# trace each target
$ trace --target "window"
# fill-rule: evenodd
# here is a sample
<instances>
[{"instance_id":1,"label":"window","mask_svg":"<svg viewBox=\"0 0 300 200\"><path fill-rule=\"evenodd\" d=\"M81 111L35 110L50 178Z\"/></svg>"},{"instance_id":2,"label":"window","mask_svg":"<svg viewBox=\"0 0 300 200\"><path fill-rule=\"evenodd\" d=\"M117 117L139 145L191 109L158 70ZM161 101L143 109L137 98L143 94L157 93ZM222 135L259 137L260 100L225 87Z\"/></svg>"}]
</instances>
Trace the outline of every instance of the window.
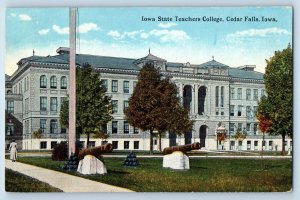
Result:
<instances>
[{"instance_id":1,"label":"window","mask_svg":"<svg viewBox=\"0 0 300 200\"><path fill-rule=\"evenodd\" d=\"M234 125L235 127L234 123L230 123L229 126L230 135L231 134L235 133L234 132Z\"/></svg>"},{"instance_id":2,"label":"window","mask_svg":"<svg viewBox=\"0 0 300 200\"><path fill-rule=\"evenodd\" d=\"M246 126L247 133L248 132L252 131L251 130L251 123L247 123Z\"/></svg>"},{"instance_id":3,"label":"window","mask_svg":"<svg viewBox=\"0 0 300 200\"><path fill-rule=\"evenodd\" d=\"M219 86L216 86L215 95L215 106L218 107L219 107Z\"/></svg>"},{"instance_id":4,"label":"window","mask_svg":"<svg viewBox=\"0 0 300 200\"><path fill-rule=\"evenodd\" d=\"M242 123L238 123L238 131L242 131Z\"/></svg>"},{"instance_id":5,"label":"window","mask_svg":"<svg viewBox=\"0 0 300 200\"><path fill-rule=\"evenodd\" d=\"M251 141L247 141L247 150L251 150Z\"/></svg>"},{"instance_id":6,"label":"window","mask_svg":"<svg viewBox=\"0 0 300 200\"><path fill-rule=\"evenodd\" d=\"M242 116L242 108L243 106L242 105L238 105L238 116Z\"/></svg>"},{"instance_id":7,"label":"window","mask_svg":"<svg viewBox=\"0 0 300 200\"><path fill-rule=\"evenodd\" d=\"M258 150L258 141L254 141L254 150Z\"/></svg>"},{"instance_id":8,"label":"window","mask_svg":"<svg viewBox=\"0 0 300 200\"><path fill-rule=\"evenodd\" d=\"M241 100L242 98L242 88L238 88L237 99Z\"/></svg>"},{"instance_id":9,"label":"window","mask_svg":"<svg viewBox=\"0 0 300 200\"><path fill-rule=\"evenodd\" d=\"M118 81L116 80L112 80L112 92L118 92Z\"/></svg>"},{"instance_id":10,"label":"window","mask_svg":"<svg viewBox=\"0 0 300 200\"><path fill-rule=\"evenodd\" d=\"M41 75L43 76L40 76L40 88L46 88L47 86L47 79L45 75Z\"/></svg>"},{"instance_id":11,"label":"window","mask_svg":"<svg viewBox=\"0 0 300 200\"><path fill-rule=\"evenodd\" d=\"M6 135L9 136L13 135L14 131L14 127L13 124L7 124L6 129Z\"/></svg>"},{"instance_id":12,"label":"window","mask_svg":"<svg viewBox=\"0 0 300 200\"><path fill-rule=\"evenodd\" d=\"M24 86L24 90L27 91L27 77L25 77Z\"/></svg>"},{"instance_id":13,"label":"window","mask_svg":"<svg viewBox=\"0 0 300 200\"><path fill-rule=\"evenodd\" d=\"M112 132L113 134L117 134L118 130L118 122L116 121L112 121Z\"/></svg>"},{"instance_id":14,"label":"window","mask_svg":"<svg viewBox=\"0 0 300 200\"><path fill-rule=\"evenodd\" d=\"M58 131L58 125L57 120L52 119L50 122L50 133L53 134L57 133Z\"/></svg>"},{"instance_id":15,"label":"window","mask_svg":"<svg viewBox=\"0 0 300 200\"><path fill-rule=\"evenodd\" d=\"M40 97L40 111L46 111L47 109L47 97Z\"/></svg>"},{"instance_id":16,"label":"window","mask_svg":"<svg viewBox=\"0 0 300 200\"><path fill-rule=\"evenodd\" d=\"M219 109L216 109L216 113L215 111L216 115L219 115Z\"/></svg>"},{"instance_id":17,"label":"window","mask_svg":"<svg viewBox=\"0 0 300 200\"><path fill-rule=\"evenodd\" d=\"M43 134L44 133L46 132L46 119L40 119L40 128Z\"/></svg>"},{"instance_id":18,"label":"window","mask_svg":"<svg viewBox=\"0 0 300 200\"><path fill-rule=\"evenodd\" d=\"M27 90L29 90L29 77L27 77Z\"/></svg>"},{"instance_id":19,"label":"window","mask_svg":"<svg viewBox=\"0 0 300 200\"><path fill-rule=\"evenodd\" d=\"M253 108L254 116L256 116L257 108L257 106L254 106Z\"/></svg>"},{"instance_id":20,"label":"window","mask_svg":"<svg viewBox=\"0 0 300 200\"><path fill-rule=\"evenodd\" d=\"M7 112L8 113L12 113L13 115L14 111L14 101L10 100L8 100L7 103L7 110L6 108Z\"/></svg>"},{"instance_id":21,"label":"window","mask_svg":"<svg viewBox=\"0 0 300 200\"><path fill-rule=\"evenodd\" d=\"M25 108L24 111L25 109L25 114L29 113L29 98L26 98L25 101Z\"/></svg>"},{"instance_id":22,"label":"window","mask_svg":"<svg viewBox=\"0 0 300 200\"><path fill-rule=\"evenodd\" d=\"M50 100L50 111L57 112L57 97L51 97Z\"/></svg>"},{"instance_id":23,"label":"window","mask_svg":"<svg viewBox=\"0 0 300 200\"><path fill-rule=\"evenodd\" d=\"M230 88L230 98L233 99L234 99L235 95L235 88Z\"/></svg>"},{"instance_id":24,"label":"window","mask_svg":"<svg viewBox=\"0 0 300 200\"><path fill-rule=\"evenodd\" d=\"M265 96L265 90L263 88L261 91L261 97Z\"/></svg>"},{"instance_id":25,"label":"window","mask_svg":"<svg viewBox=\"0 0 300 200\"><path fill-rule=\"evenodd\" d=\"M53 149L57 144L57 142L56 141L52 141L51 144L51 149Z\"/></svg>"},{"instance_id":26,"label":"window","mask_svg":"<svg viewBox=\"0 0 300 200\"><path fill-rule=\"evenodd\" d=\"M246 100L251 100L251 89L247 89L246 92Z\"/></svg>"},{"instance_id":27,"label":"window","mask_svg":"<svg viewBox=\"0 0 300 200\"><path fill-rule=\"evenodd\" d=\"M251 118L251 108L252 107L248 106L246 108L246 116L247 118Z\"/></svg>"},{"instance_id":28,"label":"window","mask_svg":"<svg viewBox=\"0 0 300 200\"><path fill-rule=\"evenodd\" d=\"M123 84L123 92L125 93L129 93L129 81L124 81Z\"/></svg>"},{"instance_id":29,"label":"window","mask_svg":"<svg viewBox=\"0 0 300 200\"><path fill-rule=\"evenodd\" d=\"M139 141L134 141L134 149L139 149Z\"/></svg>"},{"instance_id":30,"label":"window","mask_svg":"<svg viewBox=\"0 0 300 200\"><path fill-rule=\"evenodd\" d=\"M126 121L124 121L124 134L128 134L129 132L129 123Z\"/></svg>"},{"instance_id":31,"label":"window","mask_svg":"<svg viewBox=\"0 0 300 200\"><path fill-rule=\"evenodd\" d=\"M47 149L47 142L40 142L40 149Z\"/></svg>"},{"instance_id":32,"label":"window","mask_svg":"<svg viewBox=\"0 0 300 200\"><path fill-rule=\"evenodd\" d=\"M234 105L230 105L230 116L234 116Z\"/></svg>"},{"instance_id":33,"label":"window","mask_svg":"<svg viewBox=\"0 0 300 200\"><path fill-rule=\"evenodd\" d=\"M50 79L50 88L55 89L57 88L57 80L56 76L52 76Z\"/></svg>"},{"instance_id":34,"label":"window","mask_svg":"<svg viewBox=\"0 0 300 200\"><path fill-rule=\"evenodd\" d=\"M235 141L230 141L230 150L234 150L235 145Z\"/></svg>"},{"instance_id":35,"label":"window","mask_svg":"<svg viewBox=\"0 0 300 200\"><path fill-rule=\"evenodd\" d=\"M133 84L133 89L135 89L137 82L138 81L134 81Z\"/></svg>"},{"instance_id":36,"label":"window","mask_svg":"<svg viewBox=\"0 0 300 200\"><path fill-rule=\"evenodd\" d=\"M108 83L106 79L102 79L101 82L102 87L103 87L105 92L107 92L108 87Z\"/></svg>"},{"instance_id":37,"label":"window","mask_svg":"<svg viewBox=\"0 0 300 200\"><path fill-rule=\"evenodd\" d=\"M124 149L129 149L129 141L124 141Z\"/></svg>"},{"instance_id":38,"label":"window","mask_svg":"<svg viewBox=\"0 0 300 200\"><path fill-rule=\"evenodd\" d=\"M221 89L221 107L224 107L224 86L222 86Z\"/></svg>"},{"instance_id":39,"label":"window","mask_svg":"<svg viewBox=\"0 0 300 200\"><path fill-rule=\"evenodd\" d=\"M139 129L136 127L134 127L134 134L138 134L139 133Z\"/></svg>"},{"instance_id":40,"label":"window","mask_svg":"<svg viewBox=\"0 0 300 200\"><path fill-rule=\"evenodd\" d=\"M95 141L90 141L89 144L90 149L91 148L95 147Z\"/></svg>"},{"instance_id":41,"label":"window","mask_svg":"<svg viewBox=\"0 0 300 200\"><path fill-rule=\"evenodd\" d=\"M112 100L112 112L113 114L118 112L118 100Z\"/></svg>"},{"instance_id":42,"label":"window","mask_svg":"<svg viewBox=\"0 0 300 200\"><path fill-rule=\"evenodd\" d=\"M224 111L221 111L221 115L223 116L224 115Z\"/></svg>"},{"instance_id":43,"label":"window","mask_svg":"<svg viewBox=\"0 0 300 200\"><path fill-rule=\"evenodd\" d=\"M102 124L100 127L101 132L103 133L107 133L107 124Z\"/></svg>"},{"instance_id":44,"label":"window","mask_svg":"<svg viewBox=\"0 0 300 200\"><path fill-rule=\"evenodd\" d=\"M273 148L273 141L269 141L269 150L271 150L272 152Z\"/></svg>"},{"instance_id":45,"label":"window","mask_svg":"<svg viewBox=\"0 0 300 200\"><path fill-rule=\"evenodd\" d=\"M258 99L258 89L254 89L253 92L253 100L257 101Z\"/></svg>"},{"instance_id":46,"label":"window","mask_svg":"<svg viewBox=\"0 0 300 200\"><path fill-rule=\"evenodd\" d=\"M113 149L118 149L118 141L112 141L112 145Z\"/></svg>"},{"instance_id":47,"label":"window","mask_svg":"<svg viewBox=\"0 0 300 200\"><path fill-rule=\"evenodd\" d=\"M129 101L125 100L124 102L124 106L123 110L125 111L128 107L129 105Z\"/></svg>"},{"instance_id":48,"label":"window","mask_svg":"<svg viewBox=\"0 0 300 200\"><path fill-rule=\"evenodd\" d=\"M67 89L67 78L64 76L62 76L61 79L61 89Z\"/></svg>"},{"instance_id":49,"label":"window","mask_svg":"<svg viewBox=\"0 0 300 200\"><path fill-rule=\"evenodd\" d=\"M256 123L254 123L253 127L253 131L256 136L257 133L257 128L258 124Z\"/></svg>"}]
</instances>

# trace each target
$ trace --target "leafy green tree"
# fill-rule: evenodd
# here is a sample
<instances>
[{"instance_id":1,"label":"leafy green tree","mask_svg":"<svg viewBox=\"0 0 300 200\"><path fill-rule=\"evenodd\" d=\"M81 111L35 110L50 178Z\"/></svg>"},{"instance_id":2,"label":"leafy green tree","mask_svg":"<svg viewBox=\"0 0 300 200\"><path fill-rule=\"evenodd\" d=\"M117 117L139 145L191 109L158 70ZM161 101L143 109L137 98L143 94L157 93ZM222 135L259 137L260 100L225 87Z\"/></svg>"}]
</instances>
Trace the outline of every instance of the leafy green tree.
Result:
<instances>
[{"instance_id":1,"label":"leafy green tree","mask_svg":"<svg viewBox=\"0 0 300 200\"><path fill-rule=\"evenodd\" d=\"M262 98L259 103L259 107L257 111L257 118L260 120L267 120L269 127L265 130L271 135L282 135L282 154L286 153L285 152L285 136L293 137L293 131L292 133L293 125L292 126L293 118L293 53L290 43L287 48L281 51L276 51L273 57L266 61L267 63L266 72L264 76L266 89L267 97Z\"/></svg>"},{"instance_id":2,"label":"leafy green tree","mask_svg":"<svg viewBox=\"0 0 300 200\"><path fill-rule=\"evenodd\" d=\"M145 131L149 129L150 135L150 154L153 154L153 137L155 136L154 131L157 131L160 139L160 148L161 146L161 137L164 132L168 131L172 131L177 133L181 133L192 128L193 123L191 123L188 117L188 113L180 103L180 101L176 94L178 92L175 84L170 82L169 78L162 79L159 70L154 68L154 67L151 63L147 63L141 70L138 76L138 81L134 91L129 101L129 107L125 111L126 118L130 124Z\"/></svg>"},{"instance_id":3,"label":"leafy green tree","mask_svg":"<svg viewBox=\"0 0 300 200\"><path fill-rule=\"evenodd\" d=\"M95 130L98 130L100 126L107 123L112 119L111 112L111 101L109 97L104 94L106 90L105 86L101 84L100 77L100 73L96 72L89 64L84 64L81 68L77 68L76 73L76 127L78 131L79 129L81 134L87 134L87 147L89 144L90 134L95 132ZM68 101L64 101L61 107L60 116L60 122L63 128L67 128L69 123L69 110Z\"/></svg>"}]
</instances>

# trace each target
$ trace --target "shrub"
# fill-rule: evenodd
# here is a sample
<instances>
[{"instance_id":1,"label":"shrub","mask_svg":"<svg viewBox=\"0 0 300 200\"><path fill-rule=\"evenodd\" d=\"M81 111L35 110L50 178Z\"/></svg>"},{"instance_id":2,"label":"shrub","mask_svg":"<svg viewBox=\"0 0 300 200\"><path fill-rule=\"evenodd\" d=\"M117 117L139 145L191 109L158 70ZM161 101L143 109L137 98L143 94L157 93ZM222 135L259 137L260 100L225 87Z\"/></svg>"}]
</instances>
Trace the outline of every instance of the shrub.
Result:
<instances>
[{"instance_id":1,"label":"shrub","mask_svg":"<svg viewBox=\"0 0 300 200\"><path fill-rule=\"evenodd\" d=\"M33 138L38 139L40 139L42 134L42 130L41 129L37 129L39 130L33 132Z\"/></svg>"},{"instance_id":2,"label":"shrub","mask_svg":"<svg viewBox=\"0 0 300 200\"><path fill-rule=\"evenodd\" d=\"M61 161L67 160L68 158L68 146L66 142L62 142L58 144L53 148L52 153L52 160Z\"/></svg>"}]
</instances>

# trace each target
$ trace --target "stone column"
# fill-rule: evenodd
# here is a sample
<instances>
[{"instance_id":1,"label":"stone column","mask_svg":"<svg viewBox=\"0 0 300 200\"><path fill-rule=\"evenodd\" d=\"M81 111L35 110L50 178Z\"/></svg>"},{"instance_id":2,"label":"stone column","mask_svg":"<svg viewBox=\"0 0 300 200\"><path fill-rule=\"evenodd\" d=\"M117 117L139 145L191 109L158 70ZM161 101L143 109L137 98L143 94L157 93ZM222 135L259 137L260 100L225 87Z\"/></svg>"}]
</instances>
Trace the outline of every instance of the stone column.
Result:
<instances>
[{"instance_id":1,"label":"stone column","mask_svg":"<svg viewBox=\"0 0 300 200\"><path fill-rule=\"evenodd\" d=\"M195 93L194 91L195 97L194 96L195 104L194 102L195 107L195 114L198 114L198 91L199 85L197 84L194 85L194 89Z\"/></svg>"},{"instance_id":2,"label":"stone column","mask_svg":"<svg viewBox=\"0 0 300 200\"><path fill-rule=\"evenodd\" d=\"M181 103L183 104L183 85L180 81L179 86L179 95Z\"/></svg>"},{"instance_id":3,"label":"stone column","mask_svg":"<svg viewBox=\"0 0 300 200\"><path fill-rule=\"evenodd\" d=\"M195 85L191 85L192 89L192 95L191 108L191 112L189 113L193 114L196 113L195 106Z\"/></svg>"}]
</instances>

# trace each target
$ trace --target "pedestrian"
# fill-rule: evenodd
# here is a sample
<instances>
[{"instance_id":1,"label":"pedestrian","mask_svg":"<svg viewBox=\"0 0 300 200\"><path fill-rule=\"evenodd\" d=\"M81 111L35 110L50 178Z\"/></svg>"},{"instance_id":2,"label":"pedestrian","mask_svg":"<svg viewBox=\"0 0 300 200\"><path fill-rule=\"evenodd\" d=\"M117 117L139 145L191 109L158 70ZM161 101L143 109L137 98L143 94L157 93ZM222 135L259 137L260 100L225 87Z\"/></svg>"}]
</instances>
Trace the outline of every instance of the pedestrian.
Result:
<instances>
[{"instance_id":1,"label":"pedestrian","mask_svg":"<svg viewBox=\"0 0 300 200\"><path fill-rule=\"evenodd\" d=\"M15 162L17 157L17 144L13 138L11 145L10 143L10 145L9 149L10 153L10 160L12 160L12 162Z\"/></svg>"}]
</instances>

